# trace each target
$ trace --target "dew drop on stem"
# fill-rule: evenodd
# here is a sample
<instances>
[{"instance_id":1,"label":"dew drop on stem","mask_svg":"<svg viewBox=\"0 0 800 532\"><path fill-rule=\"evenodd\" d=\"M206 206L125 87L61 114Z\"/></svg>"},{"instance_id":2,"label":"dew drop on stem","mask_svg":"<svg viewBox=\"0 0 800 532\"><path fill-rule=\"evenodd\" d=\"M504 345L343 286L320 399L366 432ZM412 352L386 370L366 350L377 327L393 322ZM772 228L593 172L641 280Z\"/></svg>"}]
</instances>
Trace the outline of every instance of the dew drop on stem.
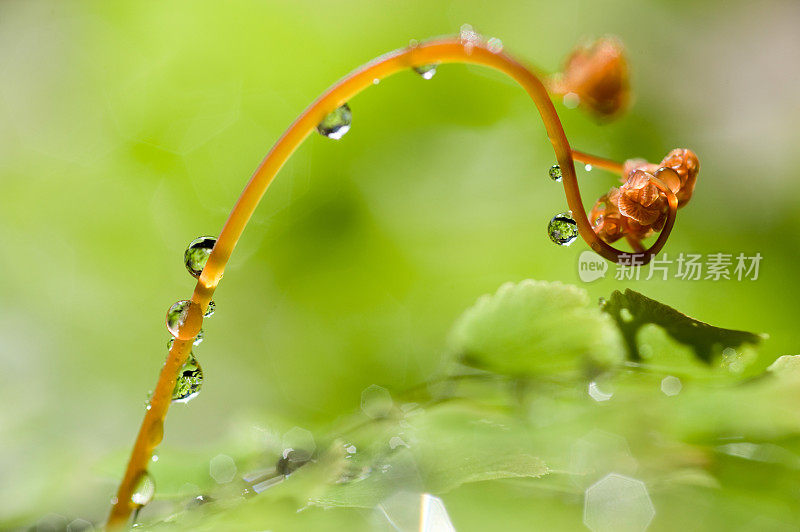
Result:
<instances>
[{"instance_id":1,"label":"dew drop on stem","mask_svg":"<svg viewBox=\"0 0 800 532\"><path fill-rule=\"evenodd\" d=\"M460 29L460 41L466 53L471 54L474 48L480 41L480 36L473 28L470 24L463 24Z\"/></svg>"},{"instance_id":2,"label":"dew drop on stem","mask_svg":"<svg viewBox=\"0 0 800 532\"><path fill-rule=\"evenodd\" d=\"M429 80L433 78L437 71L438 64L435 63L433 64L424 65L413 67L413 70L418 74L425 80Z\"/></svg>"},{"instance_id":3,"label":"dew drop on stem","mask_svg":"<svg viewBox=\"0 0 800 532\"><path fill-rule=\"evenodd\" d=\"M205 330L201 329L197 334L193 340L193 345L198 346L204 339L204 331ZM171 349L175 341L175 338L169 338L167 345L168 350L172 350Z\"/></svg>"},{"instance_id":4,"label":"dew drop on stem","mask_svg":"<svg viewBox=\"0 0 800 532\"><path fill-rule=\"evenodd\" d=\"M175 386L173 390L172 397L172 402L188 402L199 394L203 381L203 373L200 365L193 353L190 353L188 359L178 371Z\"/></svg>"},{"instance_id":5,"label":"dew drop on stem","mask_svg":"<svg viewBox=\"0 0 800 532\"><path fill-rule=\"evenodd\" d=\"M549 169L548 175L552 180L557 182L561 182L562 178L562 172L560 167L557 163Z\"/></svg>"},{"instance_id":6,"label":"dew drop on stem","mask_svg":"<svg viewBox=\"0 0 800 532\"><path fill-rule=\"evenodd\" d=\"M548 224L548 235L553 242L559 245L567 246L573 243L576 239L578 235L577 223L573 218L570 211L555 215Z\"/></svg>"},{"instance_id":7,"label":"dew drop on stem","mask_svg":"<svg viewBox=\"0 0 800 532\"><path fill-rule=\"evenodd\" d=\"M166 322L167 327L172 336L181 340L188 340L193 338L199 333L202 323L202 312L199 304L193 302L188 300L183 300L175 303L171 306L167 313Z\"/></svg>"},{"instance_id":8,"label":"dew drop on stem","mask_svg":"<svg viewBox=\"0 0 800 532\"><path fill-rule=\"evenodd\" d=\"M349 131L352 120L352 113L347 103L341 106L326 116L317 126L317 131L322 135L329 138L338 140L344 136Z\"/></svg>"},{"instance_id":9,"label":"dew drop on stem","mask_svg":"<svg viewBox=\"0 0 800 532\"><path fill-rule=\"evenodd\" d=\"M209 301L208 305L204 314L204 318L207 318L213 315L215 311L215 307L216 307L215 303L212 299L212 301Z\"/></svg>"},{"instance_id":10,"label":"dew drop on stem","mask_svg":"<svg viewBox=\"0 0 800 532\"><path fill-rule=\"evenodd\" d=\"M184 255L184 264L191 275L195 277L199 277L203 270L217 240L214 236L202 236L193 240L186 249Z\"/></svg>"},{"instance_id":11,"label":"dew drop on stem","mask_svg":"<svg viewBox=\"0 0 800 532\"><path fill-rule=\"evenodd\" d=\"M140 475L135 485L135 487L131 496L131 501L135 506L140 507L144 506L152 500L155 492L155 483L151 475L144 470Z\"/></svg>"},{"instance_id":12,"label":"dew drop on stem","mask_svg":"<svg viewBox=\"0 0 800 532\"><path fill-rule=\"evenodd\" d=\"M164 431L163 424L163 420L155 420L152 425L149 432L150 436L149 441L151 447L155 447L160 444L163 439Z\"/></svg>"},{"instance_id":13,"label":"dew drop on stem","mask_svg":"<svg viewBox=\"0 0 800 532\"><path fill-rule=\"evenodd\" d=\"M493 37L488 39L487 43L487 47L491 52L496 54L502 52L503 48L503 43L499 38Z\"/></svg>"}]
</instances>

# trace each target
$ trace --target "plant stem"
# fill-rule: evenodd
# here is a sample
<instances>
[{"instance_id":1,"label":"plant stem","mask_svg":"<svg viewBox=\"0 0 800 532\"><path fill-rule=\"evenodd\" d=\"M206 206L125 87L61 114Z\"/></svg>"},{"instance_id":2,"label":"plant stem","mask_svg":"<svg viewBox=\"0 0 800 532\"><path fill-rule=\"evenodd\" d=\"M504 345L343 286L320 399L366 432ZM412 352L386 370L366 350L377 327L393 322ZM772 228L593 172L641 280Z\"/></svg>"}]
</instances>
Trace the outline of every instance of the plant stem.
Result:
<instances>
[{"instance_id":1,"label":"plant stem","mask_svg":"<svg viewBox=\"0 0 800 532\"><path fill-rule=\"evenodd\" d=\"M594 167L601 168L617 174L622 174L623 166L621 163L605 158L593 155L573 149L572 152L572 156L573 160L578 161L585 164L589 164Z\"/></svg>"},{"instance_id":2,"label":"plant stem","mask_svg":"<svg viewBox=\"0 0 800 532\"><path fill-rule=\"evenodd\" d=\"M441 63L465 63L485 66L503 72L520 84L532 98L540 114L560 165L567 202L578 225L579 233L592 249L607 259L617 262L630 253L615 249L595 234L583 208L572 157L616 171L622 166L609 160L572 151L558 116L545 87L537 75L507 54L491 52L483 42L463 42L457 37L434 40L388 53L350 73L332 86L318 98L292 123L275 144L258 167L244 189L225 224L200 276L191 299L205 310L224 272L225 267L243 231L266 190L282 166L302 142L326 116L364 89L373 86L375 80L415 67ZM176 340L170 350L138 434L125 474L118 489L107 523L109 529L123 526L135 508L131 496L139 477L146 469L154 448L160 442L163 431L163 421L169 408L178 370L188 357L192 340ZM670 210L666 223L654 245L643 253L645 263L664 246L674 221L677 202L670 200ZM674 194L664 186L665 195L674 199Z\"/></svg>"}]
</instances>

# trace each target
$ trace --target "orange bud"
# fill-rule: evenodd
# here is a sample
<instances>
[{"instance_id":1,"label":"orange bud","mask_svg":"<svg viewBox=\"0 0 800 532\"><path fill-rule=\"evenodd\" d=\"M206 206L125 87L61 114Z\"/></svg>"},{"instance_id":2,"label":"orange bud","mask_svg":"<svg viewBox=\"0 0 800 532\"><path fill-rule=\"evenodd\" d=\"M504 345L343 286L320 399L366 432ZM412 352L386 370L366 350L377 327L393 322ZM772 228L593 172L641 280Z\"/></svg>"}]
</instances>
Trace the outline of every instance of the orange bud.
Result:
<instances>
[{"instance_id":1,"label":"orange bud","mask_svg":"<svg viewBox=\"0 0 800 532\"><path fill-rule=\"evenodd\" d=\"M642 226L651 226L665 213L668 207L660 196L658 188L651 181L652 175L641 170L635 170L621 187L617 206L622 215L632 219Z\"/></svg>"},{"instance_id":2,"label":"orange bud","mask_svg":"<svg viewBox=\"0 0 800 532\"><path fill-rule=\"evenodd\" d=\"M661 161L660 166L674 170L678 175L680 179L680 188L676 193L679 203L679 207L685 205L691 198L696 183L696 179L699 172L699 160L693 151L688 149L674 149Z\"/></svg>"},{"instance_id":3,"label":"orange bud","mask_svg":"<svg viewBox=\"0 0 800 532\"><path fill-rule=\"evenodd\" d=\"M571 93L578 97L580 103L601 118L608 118L623 110L628 105L630 89L628 64L620 41L614 37L600 38L595 42L577 47L567 59L561 75L552 84L551 91L563 96Z\"/></svg>"}]
</instances>

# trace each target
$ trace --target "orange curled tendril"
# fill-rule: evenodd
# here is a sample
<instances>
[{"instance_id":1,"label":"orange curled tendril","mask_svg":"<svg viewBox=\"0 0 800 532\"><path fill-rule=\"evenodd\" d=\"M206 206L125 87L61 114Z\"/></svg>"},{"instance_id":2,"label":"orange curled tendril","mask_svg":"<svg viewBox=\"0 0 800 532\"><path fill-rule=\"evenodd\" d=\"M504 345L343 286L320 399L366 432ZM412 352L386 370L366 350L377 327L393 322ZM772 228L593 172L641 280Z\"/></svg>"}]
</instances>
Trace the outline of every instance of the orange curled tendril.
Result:
<instances>
[{"instance_id":1,"label":"orange curled tendril","mask_svg":"<svg viewBox=\"0 0 800 532\"><path fill-rule=\"evenodd\" d=\"M493 49L480 39L465 40L455 37L434 40L390 52L355 70L333 85L303 111L278 140L256 170L240 196L221 232L195 287L191 300L205 311L224 272L226 264L257 205L282 166L302 142L326 116L364 89L375 85L373 81L415 67L445 63L463 63L486 66L504 73L521 85L533 100L540 114L560 166L567 203L576 221L580 235L593 250L609 260L619 262L631 254L614 248L597 235L585 212L578 187L573 158L619 172L623 165L605 159L572 151L544 84L534 72L504 52ZM130 499L137 482L146 470L154 448L160 443L163 432L163 421L169 408L178 370L188 358L192 340L179 339L172 344L143 420L123 478L113 502L107 525L111 529L124 527L136 506ZM651 248L643 251L645 263L663 247L674 222L678 201L675 193L657 177L648 178L668 204L662 231ZM187 338L182 329L178 337Z\"/></svg>"},{"instance_id":2,"label":"orange curled tendril","mask_svg":"<svg viewBox=\"0 0 800 532\"><path fill-rule=\"evenodd\" d=\"M691 198L699 169L699 161L694 153L687 149L674 149L658 164L652 164L640 159L627 160L622 166L623 183L619 188L615 187L599 198L590 212L589 218L597 235L608 243L612 243L624 237L636 252L644 252L640 241L663 229L671 209L670 195L657 186L653 180L656 176L676 198L678 208L686 204Z\"/></svg>"}]
</instances>

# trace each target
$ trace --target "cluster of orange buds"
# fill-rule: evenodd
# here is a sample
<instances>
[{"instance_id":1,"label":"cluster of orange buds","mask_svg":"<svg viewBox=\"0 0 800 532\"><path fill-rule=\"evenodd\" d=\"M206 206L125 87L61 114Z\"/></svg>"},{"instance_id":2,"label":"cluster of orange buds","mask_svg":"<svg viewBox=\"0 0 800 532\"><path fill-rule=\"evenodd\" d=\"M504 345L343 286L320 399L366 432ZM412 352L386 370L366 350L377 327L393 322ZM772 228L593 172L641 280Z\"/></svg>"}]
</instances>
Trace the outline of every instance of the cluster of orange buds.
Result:
<instances>
[{"instance_id":1,"label":"cluster of orange buds","mask_svg":"<svg viewBox=\"0 0 800 532\"><path fill-rule=\"evenodd\" d=\"M561 73L554 76L550 82L550 91L565 98L565 102L572 99L602 119L615 115L626 108L630 100L629 71L628 64L621 41L613 37L605 37L590 43L578 46L567 59Z\"/></svg>"},{"instance_id":2,"label":"cluster of orange buds","mask_svg":"<svg viewBox=\"0 0 800 532\"><path fill-rule=\"evenodd\" d=\"M679 208L684 205L691 199L699 169L699 162L697 156L689 149L674 149L658 164L652 164L640 159L627 160L623 166L622 183L621 187L614 187L606 194L599 198L588 216L596 234L608 243L613 243L624 236L637 242L642 240L663 228L669 209L669 203L665 195L654 183L654 178L658 178L677 196Z\"/></svg>"}]
</instances>

